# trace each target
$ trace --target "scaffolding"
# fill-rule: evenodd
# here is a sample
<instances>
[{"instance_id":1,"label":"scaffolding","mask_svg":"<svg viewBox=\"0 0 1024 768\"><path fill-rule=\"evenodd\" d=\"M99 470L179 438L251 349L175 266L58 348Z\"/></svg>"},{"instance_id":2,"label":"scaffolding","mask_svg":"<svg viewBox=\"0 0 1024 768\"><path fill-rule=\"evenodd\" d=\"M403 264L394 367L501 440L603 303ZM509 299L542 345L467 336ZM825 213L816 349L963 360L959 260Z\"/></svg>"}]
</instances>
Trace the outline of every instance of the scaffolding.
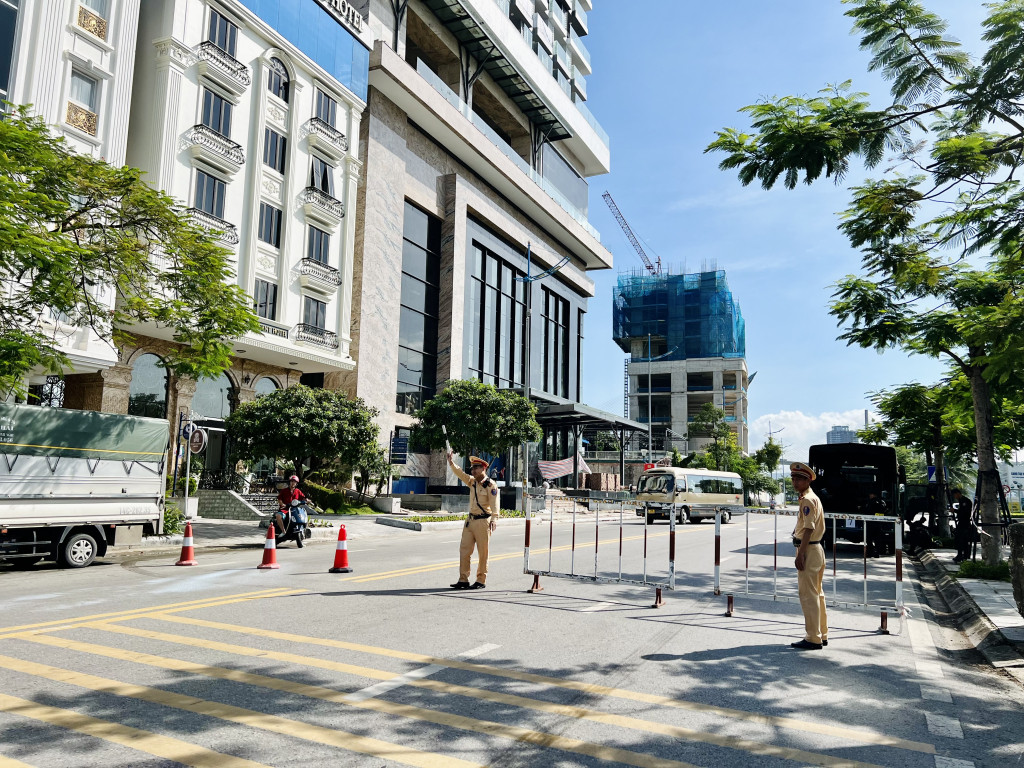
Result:
<instances>
[{"instance_id":1,"label":"scaffolding","mask_svg":"<svg viewBox=\"0 0 1024 768\"><path fill-rule=\"evenodd\" d=\"M699 358L745 358L745 325L740 308L729 289L724 269L690 274L651 274L642 270L619 273L613 312L613 338L624 352L632 353L632 341L649 337L666 343L664 360L681 360Z\"/></svg>"}]
</instances>

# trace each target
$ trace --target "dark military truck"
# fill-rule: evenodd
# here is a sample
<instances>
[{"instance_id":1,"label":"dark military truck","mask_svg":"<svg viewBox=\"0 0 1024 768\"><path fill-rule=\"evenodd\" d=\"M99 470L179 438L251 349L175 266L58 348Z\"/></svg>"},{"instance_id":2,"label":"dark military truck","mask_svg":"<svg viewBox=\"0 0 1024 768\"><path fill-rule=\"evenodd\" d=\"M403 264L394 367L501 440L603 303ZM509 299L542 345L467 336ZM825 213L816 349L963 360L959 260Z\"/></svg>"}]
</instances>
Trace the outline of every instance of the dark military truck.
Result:
<instances>
[{"instance_id":1,"label":"dark military truck","mask_svg":"<svg viewBox=\"0 0 1024 768\"><path fill-rule=\"evenodd\" d=\"M140 543L143 532L162 533L169 425L164 420L35 406L0 404L0 559L22 568L48 558L65 567L85 567L107 552L108 546Z\"/></svg>"},{"instance_id":2,"label":"dark military truck","mask_svg":"<svg viewBox=\"0 0 1024 768\"><path fill-rule=\"evenodd\" d=\"M821 500L825 512L848 515L868 515L868 495L873 492L886 503L888 516L900 516L901 496L905 483L905 470L899 465L894 447L853 443L813 445L809 450L809 464L817 476L811 487ZM832 520L836 539L861 544L866 540L863 520ZM883 526L884 540L891 546L894 533L892 523ZM832 524L826 538L832 538Z\"/></svg>"}]
</instances>

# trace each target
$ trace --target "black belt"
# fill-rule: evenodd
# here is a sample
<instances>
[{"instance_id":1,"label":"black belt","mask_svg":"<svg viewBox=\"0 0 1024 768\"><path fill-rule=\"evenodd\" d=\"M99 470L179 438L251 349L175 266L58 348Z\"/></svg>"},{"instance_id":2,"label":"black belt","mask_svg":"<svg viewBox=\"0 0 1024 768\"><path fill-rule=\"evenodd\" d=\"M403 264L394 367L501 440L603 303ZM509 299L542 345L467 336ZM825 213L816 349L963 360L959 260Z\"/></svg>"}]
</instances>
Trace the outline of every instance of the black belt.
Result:
<instances>
[{"instance_id":1,"label":"black belt","mask_svg":"<svg viewBox=\"0 0 1024 768\"><path fill-rule=\"evenodd\" d=\"M476 514L470 513L471 518L476 520L489 518L493 515L487 514L482 514L478 515Z\"/></svg>"},{"instance_id":2,"label":"black belt","mask_svg":"<svg viewBox=\"0 0 1024 768\"><path fill-rule=\"evenodd\" d=\"M796 539L793 539L793 543L794 547L799 548L802 542ZM816 541L809 541L808 544L821 544L821 539Z\"/></svg>"}]
</instances>

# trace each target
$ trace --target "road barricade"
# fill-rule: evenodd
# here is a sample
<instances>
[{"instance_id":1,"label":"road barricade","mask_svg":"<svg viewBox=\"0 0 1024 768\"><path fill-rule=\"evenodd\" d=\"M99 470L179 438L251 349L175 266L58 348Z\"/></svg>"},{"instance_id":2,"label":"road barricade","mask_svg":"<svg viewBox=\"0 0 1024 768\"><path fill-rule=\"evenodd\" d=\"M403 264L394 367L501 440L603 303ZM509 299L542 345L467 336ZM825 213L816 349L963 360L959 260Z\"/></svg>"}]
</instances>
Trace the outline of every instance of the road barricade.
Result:
<instances>
[{"instance_id":1,"label":"road barricade","mask_svg":"<svg viewBox=\"0 0 1024 768\"><path fill-rule=\"evenodd\" d=\"M631 515L636 508L646 506L643 502L617 500L585 499L596 507L604 507L606 517L611 511L614 520L601 523L602 511L595 509L592 520L588 519L581 520L577 514L578 499L572 500L570 563L569 572L553 570L554 535L554 499L548 500L546 511L548 515L549 531L546 569L542 567L542 555L531 558L531 545L532 521L528 516L525 527L524 573L535 577L529 592L542 591L540 577L563 579L594 583L618 584L653 587L655 591L655 601L651 607L663 607L663 590L675 590L676 514L670 516L667 577L660 579L648 578L648 533L650 526L648 520L644 515L643 538L643 565L641 578L624 576L622 563L624 538L623 527L623 517L628 509ZM601 531L610 527L618 529L618 571L602 573L599 569L599 553ZM589 564L589 545L581 545L579 568L577 571L577 528L592 528L594 535L593 552L593 571L583 565L584 557ZM582 552L582 546L588 546L588 552ZM617 505L617 523L614 518Z\"/></svg>"},{"instance_id":2,"label":"road barricade","mask_svg":"<svg viewBox=\"0 0 1024 768\"><path fill-rule=\"evenodd\" d=\"M881 612L882 631L886 632L888 612L893 609L901 618L906 612L903 595L903 527L901 519L893 516L825 514L826 532L822 542L828 556L830 543L831 549L831 598L825 588L827 605L837 607ZM798 597L778 593L778 579L780 544L779 539L779 517L796 517L798 510L779 509L771 510L747 508L745 518L744 571L742 595L758 599L768 599L779 602L800 602ZM894 527L895 573L892 601L869 601L868 588L867 523L890 525ZM837 529L847 521L863 521L862 566L863 599L859 601L848 599L840 600L838 592L837 545ZM772 587L771 593L750 588L751 567L750 522L754 515L772 516L773 520ZM717 514L715 525L714 595L721 595L721 567L722 527L721 514ZM787 560L795 553L791 535L787 532L782 543L783 557Z\"/></svg>"}]
</instances>

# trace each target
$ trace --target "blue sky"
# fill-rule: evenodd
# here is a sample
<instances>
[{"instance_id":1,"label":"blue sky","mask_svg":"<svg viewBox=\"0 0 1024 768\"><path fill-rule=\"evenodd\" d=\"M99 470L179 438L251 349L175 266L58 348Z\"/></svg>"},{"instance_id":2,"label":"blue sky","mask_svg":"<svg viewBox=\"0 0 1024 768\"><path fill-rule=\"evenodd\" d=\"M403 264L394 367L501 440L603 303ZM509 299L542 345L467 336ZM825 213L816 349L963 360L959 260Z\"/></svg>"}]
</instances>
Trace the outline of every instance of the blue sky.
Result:
<instances>
[{"instance_id":1,"label":"blue sky","mask_svg":"<svg viewBox=\"0 0 1024 768\"><path fill-rule=\"evenodd\" d=\"M590 179L590 218L615 258L615 269L591 273L598 292L590 304L585 339L584 402L617 413L622 413L622 353L611 339L611 300L618 271L642 266L600 196L609 189L636 233L675 270L700 271L706 262L724 270L746 320L748 369L759 374L748 392L752 449L764 442L770 421L790 458L805 458L808 445L823 441L831 424L861 425L870 401L866 393L911 381L934 382L945 368L939 362L894 351L883 353L846 347L827 308L834 281L859 269L859 256L836 229L836 213L848 207L849 191L827 179L792 191L741 186L734 173L718 171L719 156L702 154L719 127L749 128L739 108L771 95L811 95L827 84L852 79L856 90L869 92L880 106L889 95L885 81L867 70L868 55L859 50L841 0L736 0L730 3L706 3L695 0L598 0L590 16L588 44L595 70L588 80L589 105L611 137L612 173ZM950 21L950 32L973 53L979 52L983 6L973 0L925 0L926 6ZM846 183L865 177L859 170Z\"/></svg>"}]
</instances>

